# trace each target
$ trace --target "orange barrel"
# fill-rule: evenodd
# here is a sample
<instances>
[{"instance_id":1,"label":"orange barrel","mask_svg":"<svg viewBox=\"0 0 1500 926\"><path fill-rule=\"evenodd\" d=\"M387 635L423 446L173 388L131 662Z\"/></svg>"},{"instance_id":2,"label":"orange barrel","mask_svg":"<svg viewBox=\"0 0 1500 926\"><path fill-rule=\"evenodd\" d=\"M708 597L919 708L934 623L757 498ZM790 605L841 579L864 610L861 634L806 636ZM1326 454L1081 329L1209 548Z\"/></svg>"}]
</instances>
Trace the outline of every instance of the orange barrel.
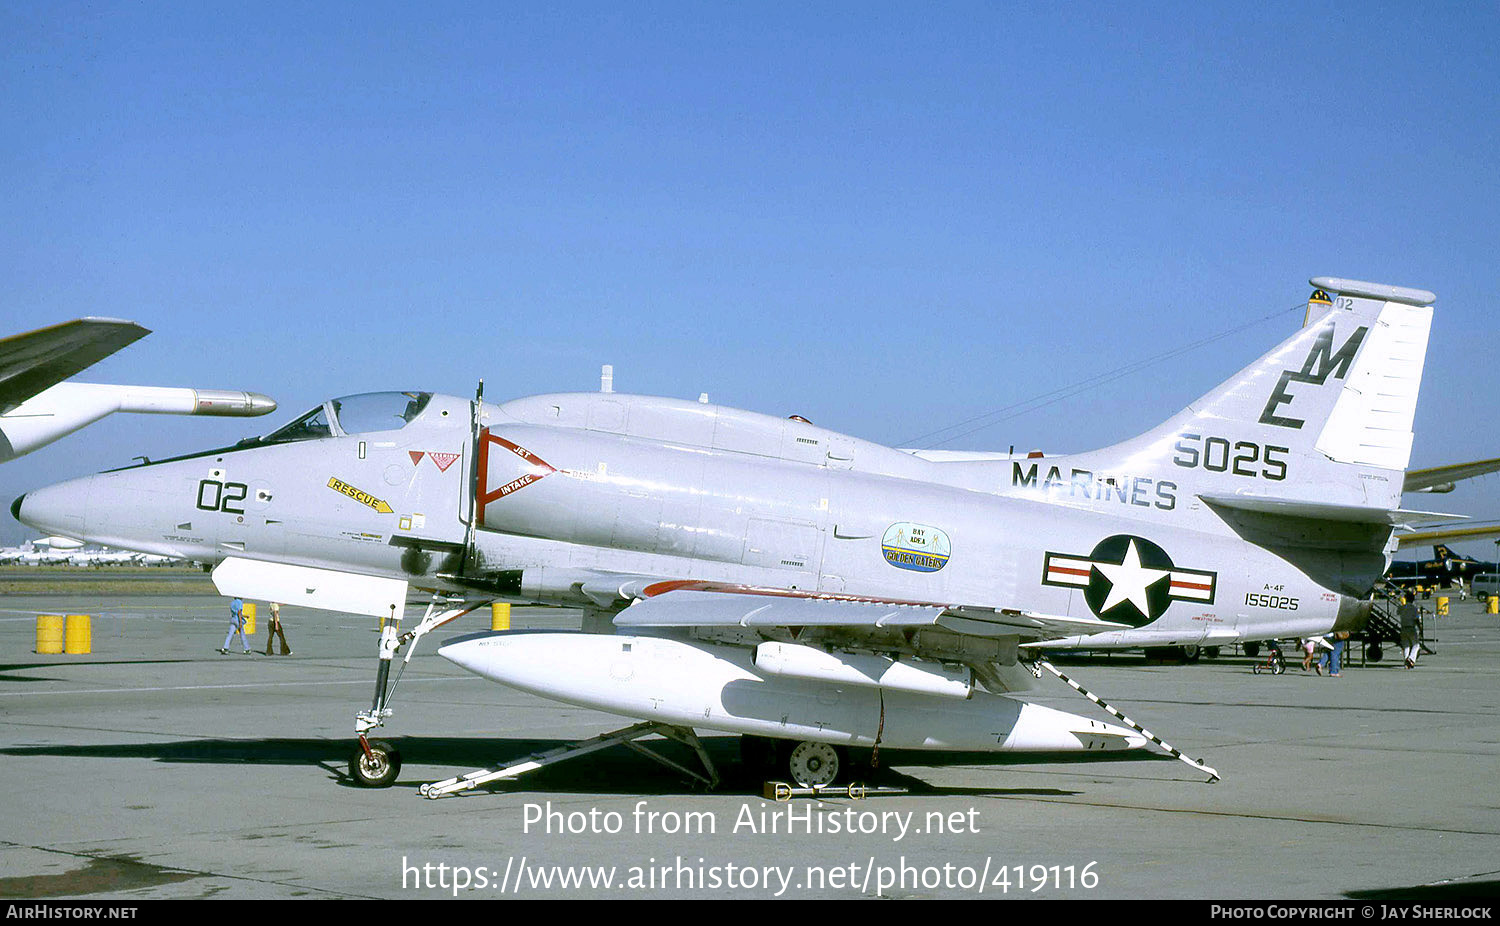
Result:
<instances>
[{"instance_id":1,"label":"orange barrel","mask_svg":"<svg viewBox=\"0 0 1500 926\"><path fill-rule=\"evenodd\" d=\"M256 631L256 604L253 602L244 602L242 609L242 615L244 620L243 627L243 632L247 635L253 635Z\"/></svg>"},{"instance_id":2,"label":"orange barrel","mask_svg":"<svg viewBox=\"0 0 1500 926\"><path fill-rule=\"evenodd\" d=\"M491 604L492 618L491 631L506 631L510 629L511 611L511 603L503 602L494 602Z\"/></svg>"},{"instance_id":3,"label":"orange barrel","mask_svg":"<svg viewBox=\"0 0 1500 926\"><path fill-rule=\"evenodd\" d=\"M62 654L64 650L64 615L43 614L37 616L36 653L41 654Z\"/></svg>"},{"instance_id":4,"label":"orange barrel","mask_svg":"<svg viewBox=\"0 0 1500 926\"><path fill-rule=\"evenodd\" d=\"M70 654L91 654L91 616L86 614L72 614L67 616L65 627L65 653Z\"/></svg>"},{"instance_id":5,"label":"orange barrel","mask_svg":"<svg viewBox=\"0 0 1500 926\"><path fill-rule=\"evenodd\" d=\"M1500 613L1500 594L1490 596L1486 613L1494 615Z\"/></svg>"}]
</instances>

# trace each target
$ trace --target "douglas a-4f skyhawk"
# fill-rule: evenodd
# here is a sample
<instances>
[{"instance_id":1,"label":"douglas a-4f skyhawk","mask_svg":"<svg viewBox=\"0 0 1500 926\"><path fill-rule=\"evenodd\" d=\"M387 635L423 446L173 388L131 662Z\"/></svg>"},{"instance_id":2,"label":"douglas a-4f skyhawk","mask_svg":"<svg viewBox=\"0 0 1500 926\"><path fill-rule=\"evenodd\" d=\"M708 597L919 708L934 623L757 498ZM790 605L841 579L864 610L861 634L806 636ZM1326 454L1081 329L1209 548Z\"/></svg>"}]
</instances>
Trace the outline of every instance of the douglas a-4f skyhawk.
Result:
<instances>
[{"instance_id":1,"label":"douglas a-4f skyhawk","mask_svg":"<svg viewBox=\"0 0 1500 926\"><path fill-rule=\"evenodd\" d=\"M399 619L410 588L432 595L424 619L404 634L392 620L383 636L375 705L358 716L354 775L368 784L390 784L399 766L392 749L365 735L389 716L385 695L392 657L438 625L494 599L583 608L583 632L484 632L447 640L438 652L466 670L537 695L641 720L596 746L657 732L695 745L694 729L742 734L751 751L779 756L783 773L808 786L832 782L853 750L1112 750L1146 746L1148 734L1006 697L1040 671L1046 649L1222 644L1359 629L1396 545L1392 531L1440 517L1399 508L1435 295L1426 291L1317 277L1307 325L1259 359L1145 435L1097 451L1045 458L892 449L791 419L676 399L601 393L547 395L495 403L421 392L363 394L328 401L272 434L223 449L116 470L26 493L11 506L17 518L50 534L211 563L221 593ZM433 796L511 773L504 770L424 787Z\"/></svg>"}]
</instances>

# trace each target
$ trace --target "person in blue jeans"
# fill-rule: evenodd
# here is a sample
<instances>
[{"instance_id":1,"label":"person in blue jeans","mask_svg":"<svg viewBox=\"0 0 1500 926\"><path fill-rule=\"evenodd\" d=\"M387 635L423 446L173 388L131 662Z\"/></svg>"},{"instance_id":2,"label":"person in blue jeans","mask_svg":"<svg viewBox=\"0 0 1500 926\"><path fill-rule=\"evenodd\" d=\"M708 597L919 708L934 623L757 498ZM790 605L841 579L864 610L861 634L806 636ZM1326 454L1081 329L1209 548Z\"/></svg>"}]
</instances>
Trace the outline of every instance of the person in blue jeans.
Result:
<instances>
[{"instance_id":1,"label":"person in blue jeans","mask_svg":"<svg viewBox=\"0 0 1500 926\"><path fill-rule=\"evenodd\" d=\"M228 654L231 641L236 634L238 634L244 655L248 655L252 652L248 645L244 630L243 602L241 598L237 597L231 601L231 625L222 647L217 651L221 654Z\"/></svg>"},{"instance_id":2,"label":"person in blue jeans","mask_svg":"<svg viewBox=\"0 0 1500 926\"><path fill-rule=\"evenodd\" d=\"M1341 677L1341 659L1345 644L1350 635L1347 631L1341 631L1331 636L1332 648L1321 657L1320 663L1329 667L1329 677Z\"/></svg>"}]
</instances>

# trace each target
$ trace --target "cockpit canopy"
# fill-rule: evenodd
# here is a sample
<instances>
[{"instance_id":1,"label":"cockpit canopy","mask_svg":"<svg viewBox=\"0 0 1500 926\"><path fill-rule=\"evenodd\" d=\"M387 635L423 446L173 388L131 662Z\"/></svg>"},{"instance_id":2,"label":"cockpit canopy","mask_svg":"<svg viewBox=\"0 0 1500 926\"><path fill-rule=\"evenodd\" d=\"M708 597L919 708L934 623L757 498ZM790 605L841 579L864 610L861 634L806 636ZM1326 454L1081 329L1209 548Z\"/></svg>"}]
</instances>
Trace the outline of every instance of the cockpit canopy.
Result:
<instances>
[{"instance_id":1,"label":"cockpit canopy","mask_svg":"<svg viewBox=\"0 0 1500 926\"><path fill-rule=\"evenodd\" d=\"M421 414L433 396L428 392L374 392L341 397L327 401L285 426L264 437L261 443L282 443L369 432L399 430Z\"/></svg>"}]
</instances>

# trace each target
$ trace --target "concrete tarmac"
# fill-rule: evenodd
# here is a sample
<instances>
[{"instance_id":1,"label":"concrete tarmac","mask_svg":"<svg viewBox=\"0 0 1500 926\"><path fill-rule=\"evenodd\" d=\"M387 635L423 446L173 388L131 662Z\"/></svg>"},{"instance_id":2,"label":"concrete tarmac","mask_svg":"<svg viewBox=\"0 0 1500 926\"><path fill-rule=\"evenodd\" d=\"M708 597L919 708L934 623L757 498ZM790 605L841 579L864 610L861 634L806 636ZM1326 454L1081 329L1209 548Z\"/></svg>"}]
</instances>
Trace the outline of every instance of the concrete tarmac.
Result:
<instances>
[{"instance_id":1,"label":"concrete tarmac","mask_svg":"<svg viewBox=\"0 0 1500 926\"><path fill-rule=\"evenodd\" d=\"M0 600L0 753L6 786L0 793L0 897L120 900L155 898L994 897L1427 900L1496 894L1500 878L1500 619L1455 598L1451 616L1427 619L1435 653L1407 671L1396 654L1361 668L1357 650L1341 679L1301 673L1296 657L1285 676L1253 675L1250 660L1236 655L1185 666L1150 665L1130 654L1069 662L1061 668L1166 740L1220 771L1218 784L1174 758L1136 753L1125 759L964 759L939 767L895 761L881 780L908 793L870 798L767 801L736 764L736 738L705 734L726 781L712 794L623 747L437 802L418 798L417 785L628 725L629 720L536 699L468 675L435 655L437 640L488 627L488 613L473 615L423 641L396 688L393 717L378 735L400 747L406 764L395 787L369 791L348 781L353 714L371 702L377 637L373 621L284 607L293 656L265 657L265 605L250 656L217 654L228 626L227 602L186 581L177 595L9 594ZM92 614L92 655L45 656L34 654L37 613ZM1070 712L1111 719L1049 675L1029 697ZM576 613L517 608L515 627L576 626ZM687 750L665 743L660 751L691 764Z\"/></svg>"}]
</instances>

